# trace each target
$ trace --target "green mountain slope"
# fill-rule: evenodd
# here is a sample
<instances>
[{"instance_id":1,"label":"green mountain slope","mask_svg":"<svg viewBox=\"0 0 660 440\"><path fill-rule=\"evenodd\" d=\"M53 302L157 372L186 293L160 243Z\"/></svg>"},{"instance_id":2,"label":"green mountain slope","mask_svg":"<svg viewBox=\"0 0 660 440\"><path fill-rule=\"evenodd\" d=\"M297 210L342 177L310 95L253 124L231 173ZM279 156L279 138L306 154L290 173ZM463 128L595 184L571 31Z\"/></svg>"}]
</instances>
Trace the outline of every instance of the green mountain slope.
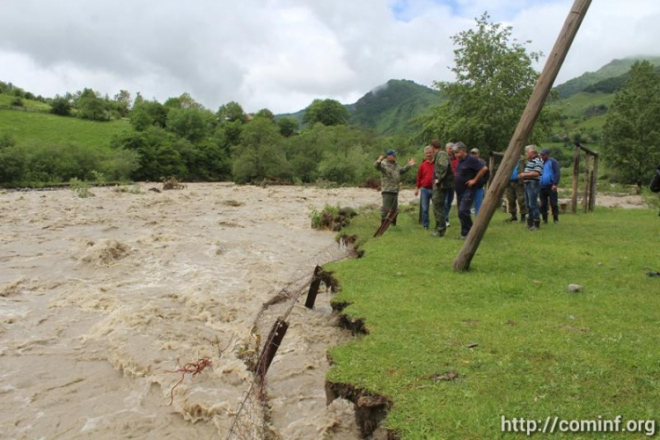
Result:
<instances>
[{"instance_id":1,"label":"green mountain slope","mask_svg":"<svg viewBox=\"0 0 660 440\"><path fill-rule=\"evenodd\" d=\"M410 120L424 112L430 106L441 102L440 94L436 91L408 80L390 80L384 85L368 93L355 103L350 122L360 126L373 129L380 134L407 134L411 132Z\"/></svg>"},{"instance_id":2,"label":"green mountain slope","mask_svg":"<svg viewBox=\"0 0 660 440\"><path fill-rule=\"evenodd\" d=\"M587 72L580 76L570 80L554 88L558 93L560 98L568 98L587 89L587 88L607 79L614 78L627 74L633 64L638 61L643 60L647 60L656 66L660 65L660 57L634 57L636 58L615 59L595 72Z\"/></svg>"},{"instance_id":3,"label":"green mountain slope","mask_svg":"<svg viewBox=\"0 0 660 440\"><path fill-rule=\"evenodd\" d=\"M21 99L23 104L23 108L29 111L37 111L46 112L50 111L50 105L39 101L27 99ZM14 107L12 104L16 97L10 94L0 93L0 108L16 108L20 110L22 107Z\"/></svg>"},{"instance_id":4,"label":"green mountain slope","mask_svg":"<svg viewBox=\"0 0 660 440\"><path fill-rule=\"evenodd\" d=\"M38 145L75 145L95 147L104 147L108 146L113 135L128 130L132 130L130 123L125 120L106 122L99 122L84 120L72 117L65 117L42 113L0 109L0 134L8 133L21 144Z\"/></svg>"}]
</instances>

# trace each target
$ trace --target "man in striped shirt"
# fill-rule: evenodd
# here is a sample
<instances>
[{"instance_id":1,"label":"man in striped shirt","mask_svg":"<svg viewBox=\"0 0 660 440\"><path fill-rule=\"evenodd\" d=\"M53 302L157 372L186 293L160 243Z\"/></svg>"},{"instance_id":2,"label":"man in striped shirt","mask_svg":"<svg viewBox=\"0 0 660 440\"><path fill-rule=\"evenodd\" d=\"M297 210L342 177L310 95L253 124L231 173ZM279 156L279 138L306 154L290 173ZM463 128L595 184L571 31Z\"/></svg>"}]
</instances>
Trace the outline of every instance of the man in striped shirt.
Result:
<instances>
[{"instance_id":1,"label":"man in striped shirt","mask_svg":"<svg viewBox=\"0 0 660 440\"><path fill-rule=\"evenodd\" d=\"M533 231L540 228L540 211L538 202L540 190L540 180L543 173L544 163L537 151L536 145L528 145L525 150L528 161L523 172L518 175L519 180L523 180L525 187L525 193L528 210L528 216L527 220L528 228Z\"/></svg>"}]
</instances>

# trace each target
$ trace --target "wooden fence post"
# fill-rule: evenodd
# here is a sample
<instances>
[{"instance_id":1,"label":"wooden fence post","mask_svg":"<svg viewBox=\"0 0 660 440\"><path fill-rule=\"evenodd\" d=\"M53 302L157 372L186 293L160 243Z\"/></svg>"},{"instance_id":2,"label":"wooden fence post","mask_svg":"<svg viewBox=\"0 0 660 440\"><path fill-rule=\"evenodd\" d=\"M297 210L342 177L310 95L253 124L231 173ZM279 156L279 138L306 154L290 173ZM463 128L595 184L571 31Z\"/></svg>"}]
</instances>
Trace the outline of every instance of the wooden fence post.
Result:
<instances>
[{"instance_id":1,"label":"wooden fence post","mask_svg":"<svg viewBox=\"0 0 660 440\"><path fill-rule=\"evenodd\" d=\"M582 209L583 213L588 213L589 200L588 202L589 197L590 179L590 161L592 158L590 154L586 152L585 159L584 186L583 191L582 205Z\"/></svg>"},{"instance_id":2,"label":"wooden fence post","mask_svg":"<svg viewBox=\"0 0 660 440\"><path fill-rule=\"evenodd\" d=\"M590 211L594 211L595 207L597 192L598 168L599 156L594 156L593 160L592 173L591 189L590 206Z\"/></svg>"},{"instance_id":3,"label":"wooden fence post","mask_svg":"<svg viewBox=\"0 0 660 440\"><path fill-rule=\"evenodd\" d=\"M502 162L491 185L488 190L479 214L466 239L463 247L454 261L453 268L457 271L464 271L468 269L490 222L500 202L514 167L517 163L519 158L532 131L562 65L591 3L591 0L575 0L568 16L529 100L507 149Z\"/></svg>"},{"instance_id":4,"label":"wooden fence post","mask_svg":"<svg viewBox=\"0 0 660 440\"><path fill-rule=\"evenodd\" d=\"M319 276L323 268L317 265L314 271L313 280L310 285L305 305L305 307L309 309L313 309L318 292L322 280Z\"/></svg>"},{"instance_id":5,"label":"wooden fence post","mask_svg":"<svg viewBox=\"0 0 660 440\"><path fill-rule=\"evenodd\" d=\"M263 380L265 377L271 363L287 331L289 324L280 318L278 318L273 326L257 363L256 374Z\"/></svg>"},{"instance_id":6,"label":"wooden fence post","mask_svg":"<svg viewBox=\"0 0 660 440\"><path fill-rule=\"evenodd\" d=\"M579 143L575 145L573 167L572 197L571 208L572 213L577 214L577 204L579 185L579 169L580 161L581 147Z\"/></svg>"}]
</instances>

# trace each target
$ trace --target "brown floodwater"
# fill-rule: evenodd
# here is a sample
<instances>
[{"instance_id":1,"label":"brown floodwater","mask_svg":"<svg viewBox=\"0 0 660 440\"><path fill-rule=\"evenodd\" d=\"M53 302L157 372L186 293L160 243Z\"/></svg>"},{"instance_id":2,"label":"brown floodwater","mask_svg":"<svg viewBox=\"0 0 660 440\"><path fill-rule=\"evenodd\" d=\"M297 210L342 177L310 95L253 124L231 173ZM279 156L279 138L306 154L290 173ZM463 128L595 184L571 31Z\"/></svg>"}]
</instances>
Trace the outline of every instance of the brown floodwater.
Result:
<instances>
[{"instance_id":1,"label":"brown floodwater","mask_svg":"<svg viewBox=\"0 0 660 440\"><path fill-rule=\"evenodd\" d=\"M320 208L326 203L352 207L380 203L380 195L372 190L287 187L243 187L230 184L192 184L181 190L158 193L147 190L157 185L141 184L142 194L121 193L109 188L94 188L95 197L80 199L70 190L0 193L0 432L2 438L224 438L253 379L241 356L279 311L275 308L263 310L263 305L296 274L309 272L328 255L341 256L342 249L333 250L334 234L311 230L309 216L312 207ZM267 384L270 431L282 438L355 438L357 434L351 403L339 400L326 407L323 381L329 366L325 355L327 347L347 341L350 335L338 328L329 305L329 294L320 294L315 310L307 310L300 302L292 305L289 330L270 369ZM188 374L172 395L172 390L182 376L174 371L183 364L208 357L212 364L192 379ZM401 197L404 203L414 198L408 190Z\"/></svg>"}]
</instances>

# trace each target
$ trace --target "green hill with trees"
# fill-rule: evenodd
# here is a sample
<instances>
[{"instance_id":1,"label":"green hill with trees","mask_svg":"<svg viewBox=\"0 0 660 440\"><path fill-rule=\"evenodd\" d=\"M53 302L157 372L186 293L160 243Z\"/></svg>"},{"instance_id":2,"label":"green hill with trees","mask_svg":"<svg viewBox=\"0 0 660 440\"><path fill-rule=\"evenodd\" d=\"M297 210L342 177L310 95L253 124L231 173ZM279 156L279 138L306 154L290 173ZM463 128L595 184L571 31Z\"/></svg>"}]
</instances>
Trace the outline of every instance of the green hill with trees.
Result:
<instances>
[{"instance_id":1,"label":"green hill with trees","mask_svg":"<svg viewBox=\"0 0 660 440\"><path fill-rule=\"evenodd\" d=\"M660 57L635 57L623 59L615 59L598 70L594 72L587 72L576 78L570 80L554 88L560 98L568 98L573 95L581 92L605 80L618 77L627 74L634 63L641 60L646 60L657 66L660 65Z\"/></svg>"},{"instance_id":2,"label":"green hill with trees","mask_svg":"<svg viewBox=\"0 0 660 440\"><path fill-rule=\"evenodd\" d=\"M359 126L373 129L376 133L385 135L394 134L412 134L414 130L411 120L423 113L431 106L441 102L441 96L439 92L409 80L390 80L384 85L369 92L355 103L351 114L350 123Z\"/></svg>"},{"instance_id":3,"label":"green hill with trees","mask_svg":"<svg viewBox=\"0 0 660 440\"><path fill-rule=\"evenodd\" d=\"M319 182L350 185L371 184L376 175L370 166L371 159L391 147L404 156L421 156L420 146L437 137L444 140L461 139L471 146L500 151L505 147L526 101L524 90L531 90L538 74L530 67L537 54L527 53L523 45L514 45L511 59L499 59L494 50L464 61L480 65L457 64L454 70L456 74L488 66L489 77L480 79L476 88L470 81L436 83L433 89L405 80L391 80L366 94L353 104L343 104L331 99L317 99L300 112L275 116L268 108L248 115L236 101L224 104L216 111L207 109L186 94L159 102L121 91L112 98L87 88L51 98L37 96L10 83L0 82L0 184L10 186L65 182L72 178L92 179L101 174L109 180L159 180L173 176L181 180L196 181L233 180L240 183L260 182L266 179L299 183ZM533 141L555 148L557 157L568 157L572 141L584 142L597 149L603 141L603 130L616 95L629 83L632 60L615 60L594 73L588 73L557 87L555 98L549 101L538 125ZM499 93L506 86L512 69L516 69L523 82L511 93ZM458 36L454 43L468 46L483 36L469 31ZM660 68L656 66L653 72L657 76Z\"/></svg>"}]
</instances>

